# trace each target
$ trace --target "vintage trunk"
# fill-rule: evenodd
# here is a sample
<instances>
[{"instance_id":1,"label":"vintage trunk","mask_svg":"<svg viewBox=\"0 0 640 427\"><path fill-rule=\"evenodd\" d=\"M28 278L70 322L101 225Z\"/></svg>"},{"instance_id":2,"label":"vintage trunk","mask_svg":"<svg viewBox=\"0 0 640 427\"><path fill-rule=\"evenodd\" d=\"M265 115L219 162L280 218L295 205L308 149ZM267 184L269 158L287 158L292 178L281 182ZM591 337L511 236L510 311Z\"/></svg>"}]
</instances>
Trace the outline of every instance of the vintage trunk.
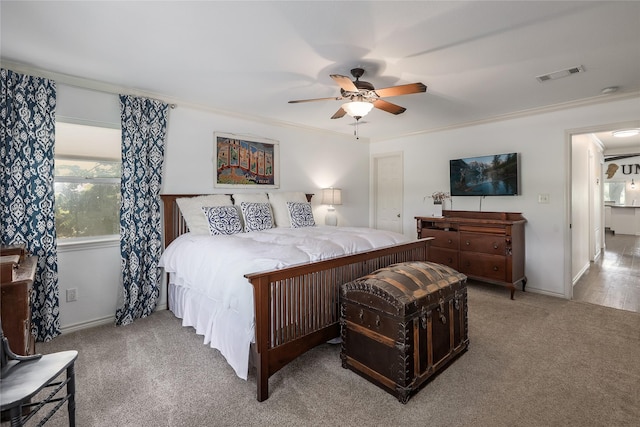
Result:
<instances>
[{"instance_id":1,"label":"vintage trunk","mask_svg":"<svg viewBox=\"0 0 640 427\"><path fill-rule=\"evenodd\" d=\"M406 403L412 393L467 349L469 343L467 329L467 303L466 276L444 265L428 262L408 262L391 265L341 286L341 324L342 346L341 357L343 367L350 369L396 396L401 403Z\"/></svg>"}]
</instances>

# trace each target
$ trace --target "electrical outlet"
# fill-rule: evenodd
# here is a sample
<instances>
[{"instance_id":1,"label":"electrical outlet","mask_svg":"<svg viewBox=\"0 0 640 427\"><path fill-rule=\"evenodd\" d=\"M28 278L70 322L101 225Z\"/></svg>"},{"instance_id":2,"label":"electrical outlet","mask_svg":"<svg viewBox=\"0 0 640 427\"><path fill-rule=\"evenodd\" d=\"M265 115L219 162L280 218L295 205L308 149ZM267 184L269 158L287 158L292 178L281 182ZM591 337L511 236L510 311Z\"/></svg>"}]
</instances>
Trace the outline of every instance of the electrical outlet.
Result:
<instances>
[{"instance_id":1,"label":"electrical outlet","mask_svg":"<svg viewBox=\"0 0 640 427\"><path fill-rule=\"evenodd\" d=\"M548 204L550 199L549 194L538 194L538 203L541 204Z\"/></svg>"},{"instance_id":2,"label":"electrical outlet","mask_svg":"<svg viewBox=\"0 0 640 427\"><path fill-rule=\"evenodd\" d=\"M77 288L66 289L66 302L72 302L77 300Z\"/></svg>"}]
</instances>

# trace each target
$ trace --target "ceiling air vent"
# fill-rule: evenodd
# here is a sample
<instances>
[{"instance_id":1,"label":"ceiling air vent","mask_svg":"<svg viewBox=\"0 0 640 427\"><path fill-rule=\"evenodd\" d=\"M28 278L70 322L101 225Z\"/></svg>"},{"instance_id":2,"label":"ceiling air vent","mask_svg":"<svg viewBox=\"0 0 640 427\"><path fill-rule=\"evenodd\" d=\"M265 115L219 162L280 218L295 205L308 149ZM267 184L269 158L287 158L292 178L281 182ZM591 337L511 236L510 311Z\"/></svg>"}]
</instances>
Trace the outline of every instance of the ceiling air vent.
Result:
<instances>
[{"instance_id":1,"label":"ceiling air vent","mask_svg":"<svg viewBox=\"0 0 640 427\"><path fill-rule=\"evenodd\" d=\"M543 75L537 76L536 78L540 83L544 82L557 79L582 72L586 71L583 66L578 66L567 69L554 72Z\"/></svg>"}]
</instances>

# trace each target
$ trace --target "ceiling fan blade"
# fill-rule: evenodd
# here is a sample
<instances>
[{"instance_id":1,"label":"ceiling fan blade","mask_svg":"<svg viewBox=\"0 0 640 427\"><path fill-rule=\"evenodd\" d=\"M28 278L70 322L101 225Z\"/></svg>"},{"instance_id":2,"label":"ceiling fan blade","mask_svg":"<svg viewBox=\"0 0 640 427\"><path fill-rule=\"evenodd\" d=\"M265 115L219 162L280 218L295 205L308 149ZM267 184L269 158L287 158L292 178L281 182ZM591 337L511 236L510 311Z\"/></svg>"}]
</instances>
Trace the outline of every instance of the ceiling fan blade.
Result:
<instances>
[{"instance_id":1,"label":"ceiling fan blade","mask_svg":"<svg viewBox=\"0 0 640 427\"><path fill-rule=\"evenodd\" d=\"M373 102L374 107L393 114L396 115L400 114L406 111L406 108L397 105L386 101L384 100L379 99Z\"/></svg>"},{"instance_id":2,"label":"ceiling fan blade","mask_svg":"<svg viewBox=\"0 0 640 427\"><path fill-rule=\"evenodd\" d=\"M384 97L397 96L411 94L415 93L426 92L427 86L419 82L410 84L402 85L379 89L375 89L375 91L379 97Z\"/></svg>"},{"instance_id":3,"label":"ceiling fan blade","mask_svg":"<svg viewBox=\"0 0 640 427\"><path fill-rule=\"evenodd\" d=\"M313 102L317 101L336 100L341 100L344 98L340 96L336 97L318 98L313 99L293 100L287 102L290 103L296 103Z\"/></svg>"},{"instance_id":4,"label":"ceiling fan blade","mask_svg":"<svg viewBox=\"0 0 640 427\"><path fill-rule=\"evenodd\" d=\"M358 92L358 89L350 78L345 76L334 74L330 75L330 77L344 90L350 92Z\"/></svg>"},{"instance_id":5,"label":"ceiling fan blade","mask_svg":"<svg viewBox=\"0 0 640 427\"><path fill-rule=\"evenodd\" d=\"M331 118L332 119L337 119L343 117L346 113L346 112L342 107L338 109Z\"/></svg>"}]
</instances>

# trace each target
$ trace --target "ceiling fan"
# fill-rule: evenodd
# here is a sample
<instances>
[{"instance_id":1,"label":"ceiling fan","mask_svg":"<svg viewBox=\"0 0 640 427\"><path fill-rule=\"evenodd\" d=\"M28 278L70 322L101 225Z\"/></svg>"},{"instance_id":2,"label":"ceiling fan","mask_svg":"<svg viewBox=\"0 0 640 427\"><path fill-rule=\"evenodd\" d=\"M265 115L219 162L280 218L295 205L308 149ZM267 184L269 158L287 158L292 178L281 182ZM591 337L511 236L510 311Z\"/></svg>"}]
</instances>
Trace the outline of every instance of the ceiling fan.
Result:
<instances>
[{"instance_id":1,"label":"ceiling fan","mask_svg":"<svg viewBox=\"0 0 640 427\"><path fill-rule=\"evenodd\" d=\"M364 74L364 69L360 68L352 68L351 73L355 81L346 76L331 73L330 77L340 86L340 96L334 97L310 99L298 100L292 100L288 103L296 103L311 102L329 100L346 100L350 101L341 106L330 119L336 119L348 114L358 120L368 113L374 107L390 113L396 115L403 113L407 109L380 98L411 94L415 93L426 92L427 87L421 82L390 87L379 89L375 89L371 83L359 80Z\"/></svg>"}]
</instances>

